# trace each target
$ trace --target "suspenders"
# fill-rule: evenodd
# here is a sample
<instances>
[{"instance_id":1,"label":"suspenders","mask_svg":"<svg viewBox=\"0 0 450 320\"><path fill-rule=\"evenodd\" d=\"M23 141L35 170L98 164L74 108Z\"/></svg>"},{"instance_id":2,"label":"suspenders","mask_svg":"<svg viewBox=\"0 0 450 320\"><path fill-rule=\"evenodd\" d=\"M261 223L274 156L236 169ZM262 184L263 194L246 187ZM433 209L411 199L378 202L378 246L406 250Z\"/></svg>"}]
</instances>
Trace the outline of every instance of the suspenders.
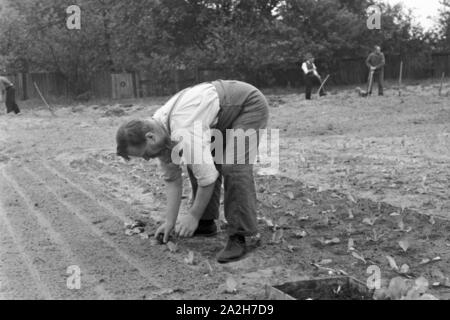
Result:
<instances>
[{"instance_id":1,"label":"suspenders","mask_svg":"<svg viewBox=\"0 0 450 320\"><path fill-rule=\"evenodd\" d=\"M186 93L189 90L195 87L196 86L201 85L207 83L214 85L214 83L212 82L204 82L191 87L189 87L181 91L178 95L177 99L176 99L168 113L166 125L168 130L169 135L171 134L170 123L171 116L174 109Z\"/></svg>"},{"instance_id":2,"label":"suspenders","mask_svg":"<svg viewBox=\"0 0 450 320\"><path fill-rule=\"evenodd\" d=\"M169 135L169 136L171 135L170 120L172 113L177 104L179 103L182 98L189 89L191 89L191 87L186 89L185 89L179 93L177 99L176 99L168 113L166 125Z\"/></svg>"}]
</instances>

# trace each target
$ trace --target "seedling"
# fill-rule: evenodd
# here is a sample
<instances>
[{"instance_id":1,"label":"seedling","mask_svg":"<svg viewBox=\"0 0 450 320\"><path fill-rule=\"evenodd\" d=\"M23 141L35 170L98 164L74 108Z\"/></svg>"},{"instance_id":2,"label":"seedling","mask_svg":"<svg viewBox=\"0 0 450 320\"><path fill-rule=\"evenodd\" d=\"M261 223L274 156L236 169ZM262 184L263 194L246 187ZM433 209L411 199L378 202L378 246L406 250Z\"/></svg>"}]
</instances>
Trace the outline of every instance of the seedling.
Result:
<instances>
[{"instance_id":1,"label":"seedling","mask_svg":"<svg viewBox=\"0 0 450 320\"><path fill-rule=\"evenodd\" d=\"M170 252L172 253L176 253L178 250L178 245L170 241L167 244L167 246Z\"/></svg>"},{"instance_id":2,"label":"seedling","mask_svg":"<svg viewBox=\"0 0 450 320\"><path fill-rule=\"evenodd\" d=\"M355 251L355 244L353 239L351 237L348 241L348 251L350 252Z\"/></svg>"},{"instance_id":3,"label":"seedling","mask_svg":"<svg viewBox=\"0 0 450 320\"><path fill-rule=\"evenodd\" d=\"M273 234L271 243L274 244L278 244L282 242L283 241L283 237L284 233L282 229L276 230Z\"/></svg>"},{"instance_id":4,"label":"seedling","mask_svg":"<svg viewBox=\"0 0 450 320\"><path fill-rule=\"evenodd\" d=\"M295 198L295 197L293 193L294 192L288 191L286 194L286 195L290 200L294 200Z\"/></svg>"},{"instance_id":5,"label":"seedling","mask_svg":"<svg viewBox=\"0 0 450 320\"><path fill-rule=\"evenodd\" d=\"M189 251L188 256L185 258L184 259L185 263L189 265L194 265L195 260L195 256L193 251Z\"/></svg>"},{"instance_id":6,"label":"seedling","mask_svg":"<svg viewBox=\"0 0 450 320\"><path fill-rule=\"evenodd\" d=\"M406 253L407 251L410 247L410 242L406 239L404 240L399 241L399 243L398 243L402 250Z\"/></svg>"},{"instance_id":7,"label":"seedling","mask_svg":"<svg viewBox=\"0 0 450 320\"><path fill-rule=\"evenodd\" d=\"M387 259L392 270L398 271L399 269L399 268L394 258L390 257L391 256L386 256Z\"/></svg>"},{"instance_id":8,"label":"seedling","mask_svg":"<svg viewBox=\"0 0 450 320\"><path fill-rule=\"evenodd\" d=\"M334 238L330 240L327 240L323 238L319 238L318 241L323 245L330 245L339 244L341 242L339 238Z\"/></svg>"},{"instance_id":9,"label":"seedling","mask_svg":"<svg viewBox=\"0 0 450 320\"><path fill-rule=\"evenodd\" d=\"M222 288L222 292L230 294L234 294L237 293L237 283L232 277L228 277L226 281L225 286L221 286Z\"/></svg>"},{"instance_id":10,"label":"seedling","mask_svg":"<svg viewBox=\"0 0 450 320\"><path fill-rule=\"evenodd\" d=\"M352 254L353 257L361 261L365 264L367 263L367 262L363 256L353 251Z\"/></svg>"},{"instance_id":11,"label":"seedling","mask_svg":"<svg viewBox=\"0 0 450 320\"><path fill-rule=\"evenodd\" d=\"M373 217L369 218L365 218L363 221L363 223L368 224L366 225L372 226L374 225L378 218L379 217Z\"/></svg>"},{"instance_id":12,"label":"seedling","mask_svg":"<svg viewBox=\"0 0 450 320\"><path fill-rule=\"evenodd\" d=\"M306 231L302 230L303 231L296 231L294 232L294 236L298 238L305 238L307 235Z\"/></svg>"}]
</instances>

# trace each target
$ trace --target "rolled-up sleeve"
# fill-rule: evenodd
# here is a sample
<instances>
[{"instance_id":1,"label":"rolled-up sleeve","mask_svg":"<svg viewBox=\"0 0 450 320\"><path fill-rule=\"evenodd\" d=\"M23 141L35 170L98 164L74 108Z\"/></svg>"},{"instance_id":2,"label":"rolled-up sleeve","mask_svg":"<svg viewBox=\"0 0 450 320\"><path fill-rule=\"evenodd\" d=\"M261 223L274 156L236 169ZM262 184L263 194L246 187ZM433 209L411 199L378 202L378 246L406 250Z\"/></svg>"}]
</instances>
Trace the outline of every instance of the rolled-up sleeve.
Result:
<instances>
[{"instance_id":1,"label":"rolled-up sleeve","mask_svg":"<svg viewBox=\"0 0 450 320\"><path fill-rule=\"evenodd\" d=\"M219 172L217 171L211 151L211 128L217 121L218 114L220 109L220 100L216 88L210 84L205 84L196 86L187 91L171 114L170 123L171 131L171 139L178 142L176 149L173 156L181 155L178 157L173 157L170 162L183 166L186 165L191 169L196 179L199 186L204 187L213 184L219 176ZM165 170L167 179L172 179L181 173L181 168L172 166L165 165Z\"/></svg>"},{"instance_id":2,"label":"rolled-up sleeve","mask_svg":"<svg viewBox=\"0 0 450 320\"><path fill-rule=\"evenodd\" d=\"M215 183L219 176L219 174L214 164L213 159L211 154L209 152L209 156L205 155L205 158L210 158L210 160L205 159L204 163L200 164L193 164L191 167L193 173L197 180L198 186L205 187Z\"/></svg>"},{"instance_id":3,"label":"rolled-up sleeve","mask_svg":"<svg viewBox=\"0 0 450 320\"><path fill-rule=\"evenodd\" d=\"M213 184L219 176L219 174L214 163L214 160L212 156L210 143L211 139L211 134L209 128L203 128L199 130L185 130L187 131L181 143L183 152L182 158L182 162L191 168L199 186L204 187Z\"/></svg>"}]
</instances>

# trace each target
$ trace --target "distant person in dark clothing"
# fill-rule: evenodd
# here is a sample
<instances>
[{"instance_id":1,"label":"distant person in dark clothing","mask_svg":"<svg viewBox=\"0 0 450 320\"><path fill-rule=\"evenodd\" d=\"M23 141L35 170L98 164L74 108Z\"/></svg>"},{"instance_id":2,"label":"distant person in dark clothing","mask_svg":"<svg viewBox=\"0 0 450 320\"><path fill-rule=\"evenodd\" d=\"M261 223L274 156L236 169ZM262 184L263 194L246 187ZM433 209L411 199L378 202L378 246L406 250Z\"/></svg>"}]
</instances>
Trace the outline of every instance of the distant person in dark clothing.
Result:
<instances>
[{"instance_id":1,"label":"distant person in dark clothing","mask_svg":"<svg viewBox=\"0 0 450 320\"><path fill-rule=\"evenodd\" d=\"M322 84L322 80L321 77L317 71L317 69L314 63L314 58L311 54L307 54L305 58L306 58L306 60L302 65L302 69L304 73L305 77L306 90L305 91L306 96L306 100L311 100L311 97L313 86L316 85L320 86ZM322 96L326 95L326 94L323 88L320 91L320 96Z\"/></svg>"},{"instance_id":2,"label":"distant person in dark clothing","mask_svg":"<svg viewBox=\"0 0 450 320\"><path fill-rule=\"evenodd\" d=\"M13 112L16 114L20 114L20 110L15 100L15 88L13 84L10 80L3 76L0 76L0 90L5 91L6 94L5 101L7 112L8 113Z\"/></svg>"},{"instance_id":3,"label":"distant person in dark clothing","mask_svg":"<svg viewBox=\"0 0 450 320\"><path fill-rule=\"evenodd\" d=\"M366 66L370 69L369 72L373 72L373 80L368 89L368 95L372 95L373 82L376 80L378 84L378 93L381 97L384 93L383 86L384 79L384 75L385 57L381 50L380 46L375 46L373 51L368 57L366 61Z\"/></svg>"}]
</instances>

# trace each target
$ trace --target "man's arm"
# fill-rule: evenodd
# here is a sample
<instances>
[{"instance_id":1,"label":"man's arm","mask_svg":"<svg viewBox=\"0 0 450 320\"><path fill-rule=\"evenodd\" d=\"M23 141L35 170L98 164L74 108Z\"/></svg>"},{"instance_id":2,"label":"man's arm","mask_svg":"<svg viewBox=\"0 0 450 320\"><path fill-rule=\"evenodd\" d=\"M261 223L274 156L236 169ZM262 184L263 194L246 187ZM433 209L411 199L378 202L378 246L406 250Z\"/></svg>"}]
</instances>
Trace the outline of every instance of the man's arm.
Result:
<instances>
[{"instance_id":1,"label":"man's arm","mask_svg":"<svg viewBox=\"0 0 450 320\"><path fill-rule=\"evenodd\" d=\"M321 81L321 77L317 70L317 68L315 64L313 64L313 69L314 67L313 71L314 75Z\"/></svg>"},{"instance_id":2,"label":"man's arm","mask_svg":"<svg viewBox=\"0 0 450 320\"><path fill-rule=\"evenodd\" d=\"M215 179L214 182L204 185L199 184L198 187L196 197L193 205L188 214L182 217L175 227L175 233L182 237L192 237L198 227L199 223L210 200L214 191L215 183Z\"/></svg>"},{"instance_id":3,"label":"man's arm","mask_svg":"<svg viewBox=\"0 0 450 320\"><path fill-rule=\"evenodd\" d=\"M213 183L209 185L204 187L198 186L197 194L192 207L191 208L189 214L190 214L199 221L200 221L201 218L212 196L214 189L215 183Z\"/></svg>"},{"instance_id":4,"label":"man's arm","mask_svg":"<svg viewBox=\"0 0 450 320\"><path fill-rule=\"evenodd\" d=\"M203 214L211 198L214 188L215 183L219 177L219 173L216 168L211 152L211 147L210 143L211 139L211 133L209 128L203 128L202 132L193 132L192 134L194 138L185 141L193 141L192 146L187 142L184 149L184 158L193 160L191 164L188 164L197 180L198 188L196 197L189 213L192 217L199 221Z\"/></svg>"},{"instance_id":5,"label":"man's arm","mask_svg":"<svg viewBox=\"0 0 450 320\"><path fill-rule=\"evenodd\" d=\"M170 233L174 229L177 219L181 203L182 191L182 177L181 168L177 165L168 162L166 158L163 157L159 159L160 161L160 167L163 173L164 180L166 181L166 192L167 198L166 217L166 222L160 226L157 230L155 234L155 238L158 238L159 234L164 234L163 242L167 243Z\"/></svg>"},{"instance_id":6,"label":"man's arm","mask_svg":"<svg viewBox=\"0 0 450 320\"><path fill-rule=\"evenodd\" d=\"M372 55L371 53L367 58L366 60L366 64L368 68L372 68L372 66L370 62Z\"/></svg>"},{"instance_id":7,"label":"man's arm","mask_svg":"<svg viewBox=\"0 0 450 320\"><path fill-rule=\"evenodd\" d=\"M192 237L197 229L203 213L207 206L213 192L214 188L214 184L204 187L199 186L199 188L197 191L197 195L193 206L188 214L181 217L175 228L175 232L178 236L183 237Z\"/></svg>"},{"instance_id":8,"label":"man's arm","mask_svg":"<svg viewBox=\"0 0 450 320\"><path fill-rule=\"evenodd\" d=\"M179 211L181 203L182 195L182 179L181 177L174 181L166 182L167 199L166 220L166 224L170 226L175 226Z\"/></svg>"},{"instance_id":9,"label":"man's arm","mask_svg":"<svg viewBox=\"0 0 450 320\"><path fill-rule=\"evenodd\" d=\"M160 234L164 235L163 236L163 243L167 243L169 239L170 233L174 230L178 215L181 203L182 187L182 179L181 177L176 180L172 181L167 181L166 187L167 197L166 222L161 225L157 230L155 234L155 238L158 239Z\"/></svg>"},{"instance_id":10,"label":"man's arm","mask_svg":"<svg viewBox=\"0 0 450 320\"><path fill-rule=\"evenodd\" d=\"M381 57L382 59L380 63L377 67L377 69L379 69L383 67L384 67L386 62L385 61L385 57L383 53L382 52Z\"/></svg>"},{"instance_id":11,"label":"man's arm","mask_svg":"<svg viewBox=\"0 0 450 320\"><path fill-rule=\"evenodd\" d=\"M220 176L215 166L210 147L211 135L209 127L199 128L199 130L194 123L194 128L189 128L188 132L185 132L187 139L183 138L183 156L184 162L188 167L190 166L197 182L198 187L195 199L193 205L187 215L183 215L177 223L175 229L175 233L181 237L192 237L198 227L199 222L211 198L217 178Z\"/></svg>"}]
</instances>

